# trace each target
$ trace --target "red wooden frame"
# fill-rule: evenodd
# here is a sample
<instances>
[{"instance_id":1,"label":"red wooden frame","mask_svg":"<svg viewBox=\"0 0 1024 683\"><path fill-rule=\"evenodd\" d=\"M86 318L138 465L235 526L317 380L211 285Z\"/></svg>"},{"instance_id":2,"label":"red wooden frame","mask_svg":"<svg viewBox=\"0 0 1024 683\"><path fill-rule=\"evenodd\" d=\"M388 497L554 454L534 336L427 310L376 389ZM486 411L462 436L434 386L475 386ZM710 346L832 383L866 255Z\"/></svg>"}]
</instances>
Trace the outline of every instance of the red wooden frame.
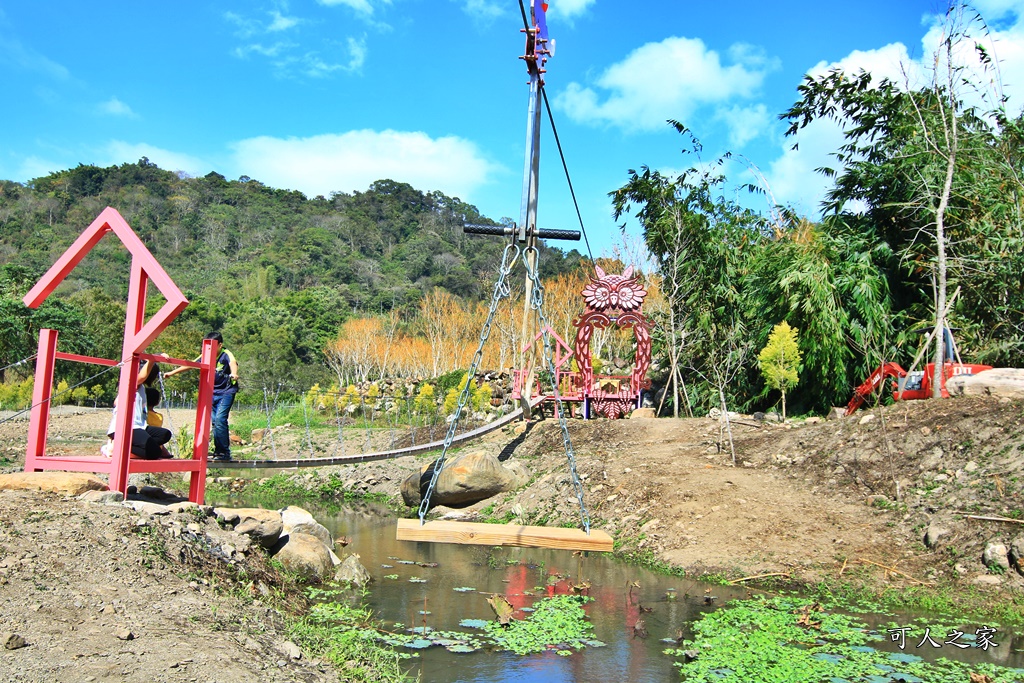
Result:
<instances>
[{"instance_id":1,"label":"red wooden frame","mask_svg":"<svg viewBox=\"0 0 1024 683\"><path fill-rule=\"evenodd\" d=\"M22 300L31 308L37 308L57 287L108 232L113 232L132 256L125 328L120 360L114 360L64 353L57 350L58 330L40 329L31 415L26 452L25 471L64 470L104 473L109 476L109 489L126 493L130 473L157 472L191 472L189 500L199 503L204 501L215 361L218 350L216 341L204 340L199 362L145 354L145 348L188 306L188 301L116 209L107 207L44 275ZM47 456L46 448L54 368L56 359L110 366L121 365L117 416L112 457L82 455ZM183 459L151 460L131 458L130 452L135 392L140 361L144 359L197 368L200 374L192 457ZM145 316L147 290L151 281L167 301L147 322Z\"/></svg>"}]
</instances>

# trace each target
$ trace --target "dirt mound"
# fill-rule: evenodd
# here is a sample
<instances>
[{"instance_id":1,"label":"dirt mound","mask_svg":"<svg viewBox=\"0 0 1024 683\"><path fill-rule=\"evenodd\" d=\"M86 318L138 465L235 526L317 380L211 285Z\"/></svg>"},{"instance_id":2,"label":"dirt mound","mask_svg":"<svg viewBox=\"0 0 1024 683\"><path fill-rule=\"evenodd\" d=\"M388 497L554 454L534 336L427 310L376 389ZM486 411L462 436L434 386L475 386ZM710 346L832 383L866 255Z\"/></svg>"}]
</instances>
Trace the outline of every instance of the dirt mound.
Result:
<instances>
[{"instance_id":1,"label":"dirt mound","mask_svg":"<svg viewBox=\"0 0 1024 683\"><path fill-rule=\"evenodd\" d=\"M1017 573L991 573L980 562L988 541L1009 542L1024 535L1024 524L973 519L980 516L1019 518L1024 507L1024 414L1021 403L987 397L966 397L953 400L904 402L831 422L815 418L777 426L744 419L732 421L736 459L735 465L720 422L709 418L568 422L577 468L584 485L586 509L595 525L617 533L623 550L650 551L656 559L693 570L723 572L732 577L784 571L797 580L812 581L856 565L876 568L877 579L931 581L941 577L1015 589L1024 585ZM558 423L550 419L531 428L511 451L535 476L528 488L454 514L487 513L488 517L543 524L580 524L579 506L572 492ZM921 543L929 524L940 524L950 532L933 548Z\"/></svg>"},{"instance_id":2,"label":"dirt mound","mask_svg":"<svg viewBox=\"0 0 1024 683\"><path fill-rule=\"evenodd\" d=\"M103 505L43 492L0 491L0 618L0 628L9 649L0 650L0 669L3 681L158 681L179 682L216 680L231 683L258 681L336 681L336 676L307 661L291 659L281 614L261 598L275 587L275 576L259 553L230 564L202 541L204 527L217 523L204 515L182 516L180 525L165 523L121 505Z\"/></svg>"}]
</instances>

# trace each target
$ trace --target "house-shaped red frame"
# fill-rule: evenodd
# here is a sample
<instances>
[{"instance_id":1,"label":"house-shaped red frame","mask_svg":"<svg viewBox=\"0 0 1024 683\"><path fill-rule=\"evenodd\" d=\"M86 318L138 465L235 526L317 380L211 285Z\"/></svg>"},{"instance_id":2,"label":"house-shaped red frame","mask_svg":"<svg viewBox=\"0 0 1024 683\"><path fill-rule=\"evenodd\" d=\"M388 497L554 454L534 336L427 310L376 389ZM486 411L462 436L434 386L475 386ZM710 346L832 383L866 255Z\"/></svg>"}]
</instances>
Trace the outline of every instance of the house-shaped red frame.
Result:
<instances>
[{"instance_id":1,"label":"house-shaped red frame","mask_svg":"<svg viewBox=\"0 0 1024 683\"><path fill-rule=\"evenodd\" d=\"M215 360L218 351L216 341L205 340L199 362L146 354L144 349L188 306L188 301L116 209L107 207L65 252L22 299L29 308L37 308L64 280L89 252L108 232L113 232L132 256L125 327L121 357L115 360L64 353L57 350L58 330L40 329L31 415L26 454L25 471L64 470L109 474L109 489L127 493L128 474L148 472L191 472L189 500L200 504L204 500ZM55 360L63 360L121 367L117 405L125 409L118 409L112 457L88 455L47 456L46 447ZM144 358L153 361L197 368L200 374L192 456L184 459L150 460L132 458L130 453L135 391L140 361ZM149 320L145 320L147 289L151 281L167 302Z\"/></svg>"}]
</instances>

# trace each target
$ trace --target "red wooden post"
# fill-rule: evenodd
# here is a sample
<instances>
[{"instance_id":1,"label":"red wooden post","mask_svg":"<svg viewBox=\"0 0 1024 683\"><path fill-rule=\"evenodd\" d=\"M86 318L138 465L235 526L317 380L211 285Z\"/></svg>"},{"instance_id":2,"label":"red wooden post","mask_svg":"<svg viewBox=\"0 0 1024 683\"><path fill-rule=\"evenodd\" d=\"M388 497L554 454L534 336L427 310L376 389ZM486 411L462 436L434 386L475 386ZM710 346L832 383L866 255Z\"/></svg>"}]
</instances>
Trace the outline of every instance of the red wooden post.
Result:
<instances>
[{"instance_id":1,"label":"red wooden post","mask_svg":"<svg viewBox=\"0 0 1024 683\"><path fill-rule=\"evenodd\" d=\"M129 461L131 456L132 429L139 361L139 357L134 354L121 368L117 399L117 413L114 429L115 433L109 483L109 488L127 494Z\"/></svg>"},{"instance_id":2,"label":"red wooden post","mask_svg":"<svg viewBox=\"0 0 1024 683\"><path fill-rule=\"evenodd\" d=\"M44 328L40 330L33 390L29 433L27 443L25 471L38 471L36 459L44 456L47 436L55 358L58 334L56 330Z\"/></svg>"},{"instance_id":3,"label":"red wooden post","mask_svg":"<svg viewBox=\"0 0 1024 683\"><path fill-rule=\"evenodd\" d=\"M200 362L202 366L199 372L196 419L194 432L193 457L201 462L199 469L192 474L189 499L200 504L204 502L210 431L211 433L212 401L216 358L219 351L219 345L215 340L207 339L203 341Z\"/></svg>"}]
</instances>

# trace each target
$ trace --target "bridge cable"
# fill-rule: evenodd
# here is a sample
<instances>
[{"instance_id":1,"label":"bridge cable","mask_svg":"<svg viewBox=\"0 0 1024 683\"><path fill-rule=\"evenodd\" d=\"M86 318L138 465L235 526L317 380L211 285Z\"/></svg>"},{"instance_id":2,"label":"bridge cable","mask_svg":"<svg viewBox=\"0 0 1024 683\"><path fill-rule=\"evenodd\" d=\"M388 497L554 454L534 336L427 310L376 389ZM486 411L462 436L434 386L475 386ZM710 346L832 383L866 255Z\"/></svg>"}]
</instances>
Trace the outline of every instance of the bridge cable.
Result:
<instances>
[{"instance_id":1,"label":"bridge cable","mask_svg":"<svg viewBox=\"0 0 1024 683\"><path fill-rule=\"evenodd\" d=\"M543 84L540 89L548 116L554 138L559 154L574 206L580 225L585 244L592 263L596 263L590 246L586 231L565 158L547 95Z\"/></svg>"}]
</instances>

